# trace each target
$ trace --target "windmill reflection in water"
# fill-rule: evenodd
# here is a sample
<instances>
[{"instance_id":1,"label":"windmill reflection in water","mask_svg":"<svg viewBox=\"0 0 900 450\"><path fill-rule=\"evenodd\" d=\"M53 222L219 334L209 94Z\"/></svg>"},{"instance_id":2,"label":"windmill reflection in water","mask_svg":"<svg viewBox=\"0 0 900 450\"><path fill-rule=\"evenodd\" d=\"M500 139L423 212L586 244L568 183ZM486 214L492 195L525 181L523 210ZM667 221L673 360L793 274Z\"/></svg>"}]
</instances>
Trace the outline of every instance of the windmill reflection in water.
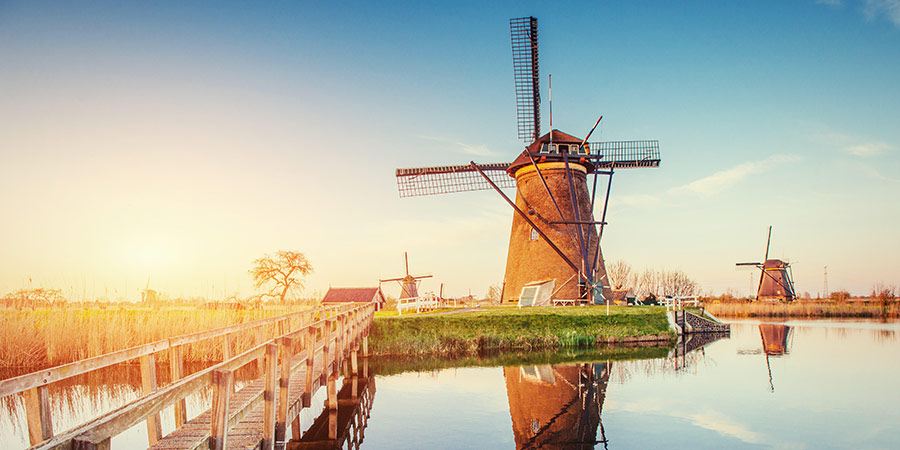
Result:
<instances>
[{"instance_id":1,"label":"windmill reflection in water","mask_svg":"<svg viewBox=\"0 0 900 450\"><path fill-rule=\"evenodd\" d=\"M792 330L790 326L778 324L760 324L759 329L763 347L763 351L765 354L771 392L774 392L774 386L770 362L770 356L779 357L789 353Z\"/></svg>"}]
</instances>

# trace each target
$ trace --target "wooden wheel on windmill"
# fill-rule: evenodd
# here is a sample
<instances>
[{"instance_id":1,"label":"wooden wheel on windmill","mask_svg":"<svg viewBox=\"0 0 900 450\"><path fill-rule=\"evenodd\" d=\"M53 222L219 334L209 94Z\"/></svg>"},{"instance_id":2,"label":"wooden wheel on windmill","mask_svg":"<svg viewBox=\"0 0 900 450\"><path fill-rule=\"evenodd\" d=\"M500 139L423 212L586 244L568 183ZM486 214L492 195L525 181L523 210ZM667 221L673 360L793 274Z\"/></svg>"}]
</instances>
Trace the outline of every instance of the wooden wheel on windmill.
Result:
<instances>
[{"instance_id":1,"label":"wooden wheel on windmill","mask_svg":"<svg viewBox=\"0 0 900 450\"><path fill-rule=\"evenodd\" d=\"M398 282L401 287L401 291L399 299L411 298L415 298L419 297L418 286L421 279L433 277L431 275L411 276L409 272L408 257L407 253L404 251L405 267L406 276L402 277L379 280L380 283L391 282Z\"/></svg>"},{"instance_id":2,"label":"wooden wheel on windmill","mask_svg":"<svg viewBox=\"0 0 900 450\"><path fill-rule=\"evenodd\" d=\"M790 263L779 259L768 259L771 238L772 226L769 227L765 256L763 262L750 262L736 263L736 266L750 266L758 268L761 271L756 300L779 301L793 301L796 297L793 281L792 272Z\"/></svg>"},{"instance_id":3,"label":"wooden wheel on windmill","mask_svg":"<svg viewBox=\"0 0 900 450\"><path fill-rule=\"evenodd\" d=\"M603 303L612 298L600 245L614 169L659 167L660 161L659 145L657 140L602 142L587 142L603 117L599 117L585 138L580 138L552 128L552 105L550 109L550 133L541 135L541 102L538 49L537 19L533 17L511 18L510 23L519 138L525 142L526 147L512 163L468 164L397 169L396 174L400 197L406 197L494 189L514 210L502 296L502 302L518 301L525 285L537 281L556 281L551 298L556 303ZM608 176L608 180L599 221L594 218L598 176ZM514 201L502 190L516 188Z\"/></svg>"}]
</instances>

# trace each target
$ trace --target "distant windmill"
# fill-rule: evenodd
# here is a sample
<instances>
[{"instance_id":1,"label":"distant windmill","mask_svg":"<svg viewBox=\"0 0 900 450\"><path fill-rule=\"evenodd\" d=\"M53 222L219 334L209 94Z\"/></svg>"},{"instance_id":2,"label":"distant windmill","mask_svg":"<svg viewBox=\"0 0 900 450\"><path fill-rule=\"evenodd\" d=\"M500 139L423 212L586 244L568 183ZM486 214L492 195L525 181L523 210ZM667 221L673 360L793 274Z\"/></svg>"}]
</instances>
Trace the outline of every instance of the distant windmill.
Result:
<instances>
[{"instance_id":1,"label":"distant windmill","mask_svg":"<svg viewBox=\"0 0 900 450\"><path fill-rule=\"evenodd\" d=\"M769 229L764 262L750 262L736 263L736 266L754 266L761 270L760 279L757 294L757 300L780 301L793 301L796 297L792 277L792 273L790 264L779 259L768 259L771 238L772 226Z\"/></svg>"},{"instance_id":2,"label":"distant windmill","mask_svg":"<svg viewBox=\"0 0 900 450\"><path fill-rule=\"evenodd\" d=\"M147 283L146 284L145 289L141 291L142 302L147 303L154 303L159 300L159 296L158 291L149 288L150 276L148 275Z\"/></svg>"},{"instance_id":3,"label":"distant windmill","mask_svg":"<svg viewBox=\"0 0 900 450\"><path fill-rule=\"evenodd\" d=\"M537 19L532 17L510 19L519 137L527 146L512 163L470 164L396 169L400 197L495 189L514 210L504 282L503 302L517 301L527 283L554 279L557 287L550 299L586 303L602 303L612 298L599 241L602 236L613 172L617 168L657 167L660 162L658 141L587 142L603 116L583 139L552 129L552 105L550 111L550 133L540 135L540 96L537 29ZM598 175L609 176L601 219L595 220L594 211ZM500 188L517 189L514 202ZM588 175L593 175L593 187L588 186Z\"/></svg>"},{"instance_id":4,"label":"distant windmill","mask_svg":"<svg viewBox=\"0 0 900 450\"><path fill-rule=\"evenodd\" d=\"M401 293L399 299L410 298L415 298L419 296L418 289L419 280L432 277L432 275L411 276L409 272L408 257L406 252L404 252L406 275L403 277L379 280L382 283L395 281L400 283L401 287Z\"/></svg>"}]
</instances>

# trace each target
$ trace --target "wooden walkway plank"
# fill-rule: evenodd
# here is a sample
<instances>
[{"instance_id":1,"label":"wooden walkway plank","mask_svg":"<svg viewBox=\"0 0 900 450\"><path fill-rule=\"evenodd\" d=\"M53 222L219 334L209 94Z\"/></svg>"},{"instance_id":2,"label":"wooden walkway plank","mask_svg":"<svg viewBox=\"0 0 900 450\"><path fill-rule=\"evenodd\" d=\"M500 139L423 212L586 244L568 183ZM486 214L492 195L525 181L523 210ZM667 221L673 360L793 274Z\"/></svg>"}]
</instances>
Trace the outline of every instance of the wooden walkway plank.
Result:
<instances>
[{"instance_id":1,"label":"wooden walkway plank","mask_svg":"<svg viewBox=\"0 0 900 450\"><path fill-rule=\"evenodd\" d=\"M229 450L254 449L259 448L263 440L264 408L261 394L265 388L265 381L262 377L253 381L232 395L229 405L228 415L230 416L247 407L251 399L257 399L258 407L252 409L233 427L229 429L225 448ZM153 450L189 450L205 448L210 435L211 411L206 411L195 418L186 422L184 426L163 437L149 448ZM302 410L307 378L307 352L301 352L292 358L290 366L297 369L290 377L287 399L287 416L288 422ZM320 388L323 369L323 345L316 349L313 361L313 383L309 398ZM327 358L330 362L335 358L333 341Z\"/></svg>"}]
</instances>

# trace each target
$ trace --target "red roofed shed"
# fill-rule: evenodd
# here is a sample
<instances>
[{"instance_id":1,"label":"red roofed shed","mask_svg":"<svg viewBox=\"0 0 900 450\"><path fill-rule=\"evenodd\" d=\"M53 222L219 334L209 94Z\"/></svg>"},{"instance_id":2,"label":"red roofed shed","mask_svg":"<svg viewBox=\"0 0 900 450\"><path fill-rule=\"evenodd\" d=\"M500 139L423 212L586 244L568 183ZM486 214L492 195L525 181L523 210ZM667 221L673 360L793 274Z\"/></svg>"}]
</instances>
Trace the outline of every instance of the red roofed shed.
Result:
<instances>
[{"instance_id":1,"label":"red roofed shed","mask_svg":"<svg viewBox=\"0 0 900 450\"><path fill-rule=\"evenodd\" d=\"M361 303L368 302L374 302L376 305L376 311L380 310L384 307L386 300L384 295L379 287L366 287L362 288L329 288L323 300L323 304L328 305L328 304L351 303L357 302Z\"/></svg>"}]
</instances>

